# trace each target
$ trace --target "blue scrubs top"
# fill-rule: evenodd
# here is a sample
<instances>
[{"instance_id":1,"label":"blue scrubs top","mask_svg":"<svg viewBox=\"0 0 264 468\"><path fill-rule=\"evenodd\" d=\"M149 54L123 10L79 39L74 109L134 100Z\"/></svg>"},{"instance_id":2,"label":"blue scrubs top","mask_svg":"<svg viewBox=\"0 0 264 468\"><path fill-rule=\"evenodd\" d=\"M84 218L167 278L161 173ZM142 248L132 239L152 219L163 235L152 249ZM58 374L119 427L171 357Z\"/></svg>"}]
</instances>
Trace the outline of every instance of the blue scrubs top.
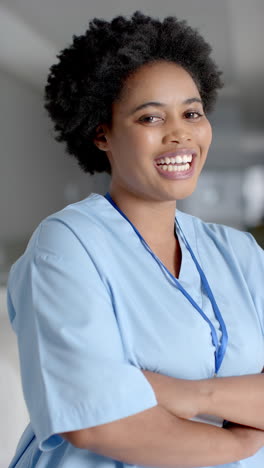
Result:
<instances>
[{"instance_id":1,"label":"blue scrubs top","mask_svg":"<svg viewBox=\"0 0 264 468\"><path fill-rule=\"evenodd\" d=\"M30 422L20 440L10 468L54 467L59 468L112 468L116 465L127 465L89 451L77 448L60 437L58 433L86 428L118 420L156 406L157 402L153 389L141 371L148 370L177 378L190 379L212 378L215 370L214 348L209 325L178 289L170 276L152 257L128 221L101 195L93 193L85 199L69 206L43 220L32 236L25 252L12 267L8 283L8 308L10 320L18 341L23 391L30 417ZM208 280L226 325L229 339L225 356L218 376L236 376L261 372L264 364L264 253L251 235L226 226L206 222L177 210L175 215ZM211 320L220 339L221 331L210 302L202 289L200 276L179 231L177 231L182 252L182 262L179 281ZM254 457L224 467L264 468L264 447Z\"/></svg>"}]
</instances>

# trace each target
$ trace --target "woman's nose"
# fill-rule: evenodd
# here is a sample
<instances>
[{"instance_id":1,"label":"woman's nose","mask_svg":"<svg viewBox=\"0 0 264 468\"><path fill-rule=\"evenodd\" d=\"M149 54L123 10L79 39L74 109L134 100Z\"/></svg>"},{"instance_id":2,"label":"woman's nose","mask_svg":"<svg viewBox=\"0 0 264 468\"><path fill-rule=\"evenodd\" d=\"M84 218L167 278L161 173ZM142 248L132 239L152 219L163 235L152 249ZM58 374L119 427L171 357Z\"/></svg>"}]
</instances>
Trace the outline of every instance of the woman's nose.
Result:
<instances>
[{"instance_id":1,"label":"woman's nose","mask_svg":"<svg viewBox=\"0 0 264 468\"><path fill-rule=\"evenodd\" d=\"M190 132L183 126L181 127L173 128L173 129L167 132L163 139L163 141L166 145L166 143L175 142L179 144L190 141L192 141L192 138Z\"/></svg>"}]
</instances>

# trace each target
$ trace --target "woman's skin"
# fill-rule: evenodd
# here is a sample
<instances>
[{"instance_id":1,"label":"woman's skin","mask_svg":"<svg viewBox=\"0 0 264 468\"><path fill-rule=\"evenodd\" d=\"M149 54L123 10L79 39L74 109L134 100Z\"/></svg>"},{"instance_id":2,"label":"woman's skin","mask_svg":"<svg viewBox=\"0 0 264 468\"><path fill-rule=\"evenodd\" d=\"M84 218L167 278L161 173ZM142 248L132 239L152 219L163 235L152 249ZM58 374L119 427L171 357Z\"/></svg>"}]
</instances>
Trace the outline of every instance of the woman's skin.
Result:
<instances>
[{"instance_id":1,"label":"woman's skin","mask_svg":"<svg viewBox=\"0 0 264 468\"><path fill-rule=\"evenodd\" d=\"M95 144L107 154L112 168L110 191L112 198L134 224L149 245L165 264L169 264L173 252L173 265L169 265L177 277L181 263L181 253L174 231L176 201L190 195L194 190L206 160L212 137L211 126L203 111L200 94L193 80L187 72L174 63L160 62L146 65L127 80L119 100L113 104L111 127L104 124L98 126ZM88 449L123 462L147 466L180 467L195 467L230 463L251 456L264 445L264 432L253 427L264 429L264 384L263 375L207 379L199 381L176 379L147 371L142 371L152 386L157 398L158 406L120 420L78 431L63 433L62 436L78 447ZM194 170L192 176L179 180L169 180L158 172L153 160L162 153L174 151L179 148L195 149ZM186 420L202 413L212 414L245 425L226 429ZM135 108L147 102L157 102L162 104L149 106L135 112Z\"/></svg>"},{"instance_id":2,"label":"woman's skin","mask_svg":"<svg viewBox=\"0 0 264 468\"><path fill-rule=\"evenodd\" d=\"M176 416L186 419L190 419L200 414L205 414L217 416L232 422L242 425L250 426L264 431L264 377L263 373L233 377L220 377L193 381L191 380L177 379L148 371L142 371L151 384L155 392L158 402L166 409Z\"/></svg>"}]
</instances>

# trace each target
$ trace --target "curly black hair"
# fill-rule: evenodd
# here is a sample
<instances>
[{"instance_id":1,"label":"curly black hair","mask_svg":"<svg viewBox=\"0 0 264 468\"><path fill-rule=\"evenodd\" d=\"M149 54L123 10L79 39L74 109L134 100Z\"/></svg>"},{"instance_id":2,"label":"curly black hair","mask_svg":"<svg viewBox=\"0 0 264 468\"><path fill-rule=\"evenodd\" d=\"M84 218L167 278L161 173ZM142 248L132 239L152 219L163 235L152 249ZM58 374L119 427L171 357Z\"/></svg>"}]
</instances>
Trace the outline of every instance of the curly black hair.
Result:
<instances>
[{"instance_id":1,"label":"curly black hair","mask_svg":"<svg viewBox=\"0 0 264 468\"><path fill-rule=\"evenodd\" d=\"M120 95L126 79L140 67L147 63L163 60L179 64L192 76L199 90L205 113L210 112L216 100L217 92L223 85L220 77L222 73L210 57L211 47L196 30L192 28L183 20L170 16L161 21L136 11L129 20L122 16L115 17L110 22L97 18L89 22L89 29L81 36L73 36L73 43L57 55L59 62L51 66L45 88L44 105L55 125L56 140L66 142L67 152L76 158L81 168L86 172L106 172L111 175L111 167L105 152L97 148L94 141L97 126L103 123L111 124L111 116L112 104Z\"/></svg>"}]
</instances>

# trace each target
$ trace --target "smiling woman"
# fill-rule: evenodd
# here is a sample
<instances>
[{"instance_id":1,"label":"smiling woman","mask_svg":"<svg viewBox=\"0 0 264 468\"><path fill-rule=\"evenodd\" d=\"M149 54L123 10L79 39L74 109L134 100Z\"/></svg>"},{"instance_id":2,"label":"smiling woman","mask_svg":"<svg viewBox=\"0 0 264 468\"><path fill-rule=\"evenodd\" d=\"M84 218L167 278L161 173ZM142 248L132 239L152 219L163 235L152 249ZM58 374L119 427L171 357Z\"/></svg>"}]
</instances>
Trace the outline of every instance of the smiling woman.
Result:
<instances>
[{"instance_id":1,"label":"smiling woman","mask_svg":"<svg viewBox=\"0 0 264 468\"><path fill-rule=\"evenodd\" d=\"M263 292L264 254L251 235L224 226L208 223L179 211L176 202L193 193L207 157L212 138L212 131L208 116L221 86L220 72L210 56L211 49L198 32L173 16L161 21L136 11L129 20L120 15L109 22L95 18L84 35L73 38L73 43L59 54L59 62L51 67L45 92L45 106L54 122L58 140L66 142L67 151L77 159L82 169L91 174L104 171L112 175L109 190L104 196L94 193L43 220L33 234L25 253L12 267L8 283L8 308L10 321L18 339L23 390L31 420L20 441L9 468L80 468L125 465L167 467L238 466L243 458L243 468L263 468L264 458L264 382L262 373L264 350L263 327L264 296Z\"/></svg>"},{"instance_id":2,"label":"smiling woman","mask_svg":"<svg viewBox=\"0 0 264 468\"><path fill-rule=\"evenodd\" d=\"M126 197L140 196L149 201L162 202L163 211L167 209L175 209L175 200L183 198L189 195L193 192L198 178L206 159L212 136L210 124L204 112L199 92L195 83L189 74L182 67L170 62L161 61L142 66L137 72L127 79L123 92L118 100L113 103L111 127L104 125L98 127L104 131L94 142L108 155L111 165L111 187L110 191L114 199L119 202ZM168 180L180 180L178 184L171 182L169 185ZM187 160L191 155L191 167ZM145 218L146 224L149 225L149 220Z\"/></svg>"}]
</instances>

